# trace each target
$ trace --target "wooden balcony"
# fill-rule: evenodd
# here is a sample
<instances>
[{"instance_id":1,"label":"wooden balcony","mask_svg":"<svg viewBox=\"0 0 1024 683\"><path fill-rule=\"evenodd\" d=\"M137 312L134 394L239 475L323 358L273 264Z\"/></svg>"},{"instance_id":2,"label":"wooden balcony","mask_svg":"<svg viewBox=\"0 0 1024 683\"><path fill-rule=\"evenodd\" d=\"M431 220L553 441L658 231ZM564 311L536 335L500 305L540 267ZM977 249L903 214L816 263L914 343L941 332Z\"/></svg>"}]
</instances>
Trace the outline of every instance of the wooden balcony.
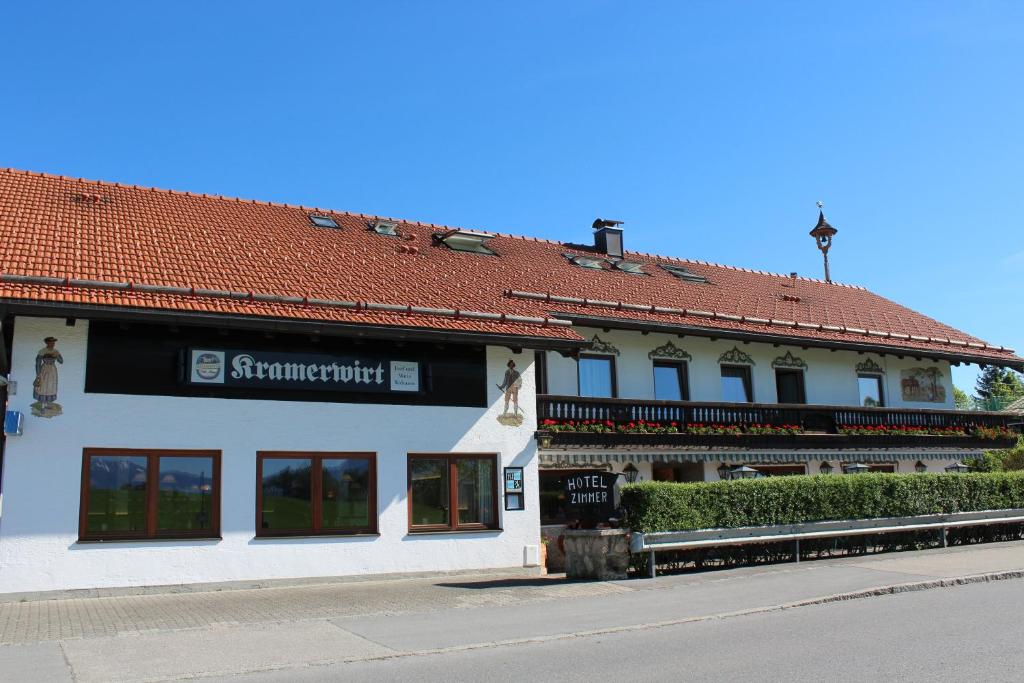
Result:
<instances>
[{"instance_id":1,"label":"wooden balcony","mask_svg":"<svg viewBox=\"0 0 1024 683\"><path fill-rule=\"evenodd\" d=\"M538 431L550 433L552 446L563 447L627 446L660 447L704 446L746 448L986 448L1010 448L1016 443L1020 417L1009 413L896 408L814 405L687 402L623 399L587 398L572 396L538 395ZM679 433L642 433L567 431L562 428L545 429L544 420L553 420L559 423L588 420L613 423L615 428L640 421L678 426ZM693 425L716 425L741 428L740 434L695 434L686 428ZM795 426L800 434L755 434L746 432L754 425ZM901 434L848 434L849 428L879 427L908 430ZM983 434L986 429L1010 429L1011 435L988 438ZM963 432L949 435L925 434L923 430Z\"/></svg>"}]
</instances>

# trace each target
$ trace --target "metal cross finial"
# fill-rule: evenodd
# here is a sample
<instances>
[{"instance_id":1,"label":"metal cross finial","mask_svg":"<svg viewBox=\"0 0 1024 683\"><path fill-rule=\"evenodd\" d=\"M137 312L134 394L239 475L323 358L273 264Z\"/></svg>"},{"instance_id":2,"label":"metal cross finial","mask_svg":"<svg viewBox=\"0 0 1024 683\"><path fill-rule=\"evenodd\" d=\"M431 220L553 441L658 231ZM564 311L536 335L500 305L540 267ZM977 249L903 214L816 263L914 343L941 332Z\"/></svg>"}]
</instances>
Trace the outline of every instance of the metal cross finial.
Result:
<instances>
[{"instance_id":1,"label":"metal cross finial","mask_svg":"<svg viewBox=\"0 0 1024 683\"><path fill-rule=\"evenodd\" d=\"M818 200L817 202L816 200L816 205L819 210L822 210L824 205L822 201Z\"/></svg>"}]
</instances>

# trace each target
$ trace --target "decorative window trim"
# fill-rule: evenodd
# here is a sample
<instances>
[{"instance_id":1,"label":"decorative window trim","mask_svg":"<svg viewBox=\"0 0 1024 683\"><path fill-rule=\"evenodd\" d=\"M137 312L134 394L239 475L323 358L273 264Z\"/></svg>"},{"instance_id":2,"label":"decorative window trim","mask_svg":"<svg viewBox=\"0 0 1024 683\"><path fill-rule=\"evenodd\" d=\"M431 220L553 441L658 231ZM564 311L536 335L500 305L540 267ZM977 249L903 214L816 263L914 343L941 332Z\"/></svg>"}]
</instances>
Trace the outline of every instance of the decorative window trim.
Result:
<instances>
[{"instance_id":1,"label":"decorative window trim","mask_svg":"<svg viewBox=\"0 0 1024 683\"><path fill-rule=\"evenodd\" d=\"M872 374L878 374L882 375L886 374L885 369L880 366L870 358L866 358L863 362L859 363L855 366L855 370L857 373Z\"/></svg>"},{"instance_id":2,"label":"decorative window trim","mask_svg":"<svg viewBox=\"0 0 1024 683\"><path fill-rule=\"evenodd\" d=\"M621 355L620 351L612 344L600 340L599 336L595 334L590 343L590 347L587 352L601 354L605 354L617 356Z\"/></svg>"},{"instance_id":3,"label":"decorative window trim","mask_svg":"<svg viewBox=\"0 0 1024 683\"><path fill-rule=\"evenodd\" d=\"M670 339L665 344L652 350L648 354L649 359L657 359L661 358L691 361L693 357L689 353L675 346Z\"/></svg>"},{"instance_id":4,"label":"decorative window trim","mask_svg":"<svg viewBox=\"0 0 1024 683\"><path fill-rule=\"evenodd\" d=\"M724 353L719 357L718 362L721 364L736 364L755 365L755 363L751 357L738 349L738 347L734 347L733 349Z\"/></svg>"},{"instance_id":5,"label":"decorative window trim","mask_svg":"<svg viewBox=\"0 0 1024 683\"><path fill-rule=\"evenodd\" d=\"M809 365L801 358L793 356L792 351L788 351L784 356L777 357L772 364L772 368L796 369L807 370Z\"/></svg>"}]
</instances>

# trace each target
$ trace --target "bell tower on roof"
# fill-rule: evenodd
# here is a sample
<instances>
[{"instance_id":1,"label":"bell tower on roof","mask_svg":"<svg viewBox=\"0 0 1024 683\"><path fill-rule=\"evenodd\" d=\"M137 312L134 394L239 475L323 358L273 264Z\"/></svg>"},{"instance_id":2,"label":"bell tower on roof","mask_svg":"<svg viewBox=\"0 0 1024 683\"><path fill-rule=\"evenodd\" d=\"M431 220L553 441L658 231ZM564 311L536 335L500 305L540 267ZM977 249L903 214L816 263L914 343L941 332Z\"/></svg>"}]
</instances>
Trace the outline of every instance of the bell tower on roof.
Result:
<instances>
[{"instance_id":1,"label":"bell tower on roof","mask_svg":"<svg viewBox=\"0 0 1024 683\"><path fill-rule=\"evenodd\" d=\"M831 283L828 256L828 252L831 246L833 237L839 231L828 223L823 213L823 203L819 200L816 204L819 209L819 218L815 227L808 233L815 238L818 249L822 252L824 260L825 281Z\"/></svg>"}]
</instances>

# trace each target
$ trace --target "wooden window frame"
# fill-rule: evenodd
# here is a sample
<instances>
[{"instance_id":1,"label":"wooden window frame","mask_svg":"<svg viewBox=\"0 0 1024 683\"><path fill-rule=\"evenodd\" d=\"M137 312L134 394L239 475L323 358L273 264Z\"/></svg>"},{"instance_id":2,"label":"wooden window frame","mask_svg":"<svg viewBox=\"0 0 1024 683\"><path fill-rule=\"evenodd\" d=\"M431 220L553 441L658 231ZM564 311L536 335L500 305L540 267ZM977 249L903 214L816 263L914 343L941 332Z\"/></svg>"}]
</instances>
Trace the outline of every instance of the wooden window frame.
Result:
<instances>
[{"instance_id":1,"label":"wooden window frame","mask_svg":"<svg viewBox=\"0 0 1024 683\"><path fill-rule=\"evenodd\" d=\"M879 405L874 407L885 407L887 403L885 392L885 388L884 375L876 373L866 372L857 372L858 386L861 379L871 379L877 382L879 397ZM864 408L863 401L860 395L859 385L858 387L858 405Z\"/></svg>"},{"instance_id":2,"label":"wooden window frame","mask_svg":"<svg viewBox=\"0 0 1024 683\"><path fill-rule=\"evenodd\" d=\"M738 369L744 372L741 378L746 391L748 400L740 403L753 403L755 399L753 381L753 375L751 366L740 364L727 364L720 364L720 380L726 376L721 372L726 369Z\"/></svg>"},{"instance_id":3,"label":"wooden window frame","mask_svg":"<svg viewBox=\"0 0 1024 683\"><path fill-rule=\"evenodd\" d=\"M377 453L369 452L280 451L256 451L256 503L255 534L256 538L285 538L290 537L378 535L379 513L377 506ZM311 502L311 527L295 529L262 529L263 501L263 462L265 458L276 459L311 460L310 486ZM364 459L369 461L369 523L366 528L322 528L322 505L323 493L322 462L324 460Z\"/></svg>"},{"instance_id":4,"label":"wooden window frame","mask_svg":"<svg viewBox=\"0 0 1024 683\"><path fill-rule=\"evenodd\" d=\"M494 453L407 453L407 517L409 534L428 533L449 533L491 531L501 531L498 504L498 499L502 492L498 484L499 474L498 470L500 465L498 455ZM448 476L448 497L449 521L447 525L415 525L413 519L412 464L415 459L447 460ZM492 484L492 515L493 523L489 525L478 523L460 524L458 520L458 478L457 465L458 461L467 459L492 460L494 474Z\"/></svg>"},{"instance_id":5,"label":"wooden window frame","mask_svg":"<svg viewBox=\"0 0 1024 683\"><path fill-rule=\"evenodd\" d=\"M614 355L589 353L582 353L578 355L577 364L577 395L580 396L581 389L580 370L580 361L588 359L591 360L605 360L609 361L611 392L610 398L618 398L617 371L616 359Z\"/></svg>"},{"instance_id":6,"label":"wooden window frame","mask_svg":"<svg viewBox=\"0 0 1024 683\"><path fill-rule=\"evenodd\" d=\"M679 385L681 401L689 401L690 397L688 373L688 365L686 361L667 359L654 359L652 363L652 374L655 379L654 390L655 398L657 401L657 392L656 371L657 367L672 368L676 370Z\"/></svg>"},{"instance_id":7,"label":"wooden window frame","mask_svg":"<svg viewBox=\"0 0 1024 683\"><path fill-rule=\"evenodd\" d=\"M79 542L180 540L193 539L220 539L221 459L221 450L138 449L89 447L83 449L81 486L80 493ZM88 519L90 458L98 456L129 457L147 457L145 530L141 532L128 532L100 533L88 531ZM162 457L166 458L181 457L212 457L210 509L211 529L198 531L176 530L157 530L159 493L159 464Z\"/></svg>"},{"instance_id":8,"label":"wooden window frame","mask_svg":"<svg viewBox=\"0 0 1024 683\"><path fill-rule=\"evenodd\" d=\"M548 374L547 351L535 351L534 369L536 394L548 394Z\"/></svg>"},{"instance_id":9,"label":"wooden window frame","mask_svg":"<svg viewBox=\"0 0 1024 683\"><path fill-rule=\"evenodd\" d=\"M799 399L796 403L788 402L797 405L807 405L806 384L806 376L804 370L800 369L782 368L775 368L776 396L777 401L780 405L784 403L779 395L779 374L791 374L800 377L799 390Z\"/></svg>"}]
</instances>

